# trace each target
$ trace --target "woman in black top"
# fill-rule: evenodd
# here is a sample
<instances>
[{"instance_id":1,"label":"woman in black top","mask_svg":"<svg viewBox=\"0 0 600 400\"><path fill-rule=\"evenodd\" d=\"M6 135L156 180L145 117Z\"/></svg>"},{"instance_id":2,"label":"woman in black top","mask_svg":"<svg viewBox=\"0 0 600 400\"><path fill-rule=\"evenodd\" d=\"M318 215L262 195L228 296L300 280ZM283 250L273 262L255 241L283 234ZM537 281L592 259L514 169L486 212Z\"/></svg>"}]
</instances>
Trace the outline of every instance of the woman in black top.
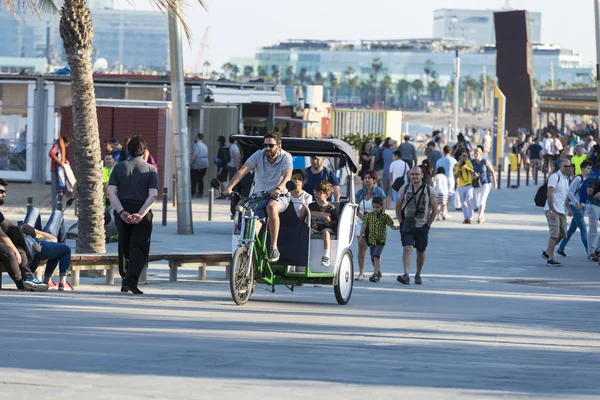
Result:
<instances>
[{"instance_id":1,"label":"woman in black top","mask_svg":"<svg viewBox=\"0 0 600 400\"><path fill-rule=\"evenodd\" d=\"M371 142L367 141L366 141L362 143L361 150L360 164L361 166L359 173L360 178L362 179L366 171L370 170L370 166L371 158L370 154L372 146Z\"/></svg>"},{"instance_id":2,"label":"woman in black top","mask_svg":"<svg viewBox=\"0 0 600 400\"><path fill-rule=\"evenodd\" d=\"M135 294L144 294L138 288L138 280L147 262L150 249L152 226L152 216L151 207L156 200L158 193L158 175L155 167L143 160L143 156L147 148L146 143L141 136L134 136L128 144L129 159L115 165L109 180L108 195L115 211L115 222L119 235L118 251L119 257L119 271L123 279L121 291L126 292L130 291Z\"/></svg>"}]
</instances>

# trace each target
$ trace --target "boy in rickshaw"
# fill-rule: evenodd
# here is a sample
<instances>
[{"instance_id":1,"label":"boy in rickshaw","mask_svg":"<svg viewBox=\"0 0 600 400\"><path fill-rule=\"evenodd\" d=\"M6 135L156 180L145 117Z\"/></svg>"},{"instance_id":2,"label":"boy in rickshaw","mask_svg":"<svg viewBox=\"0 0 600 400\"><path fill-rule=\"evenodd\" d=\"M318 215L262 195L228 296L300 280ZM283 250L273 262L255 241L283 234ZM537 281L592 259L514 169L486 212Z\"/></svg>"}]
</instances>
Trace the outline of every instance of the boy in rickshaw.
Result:
<instances>
[{"instance_id":1,"label":"boy in rickshaw","mask_svg":"<svg viewBox=\"0 0 600 400\"><path fill-rule=\"evenodd\" d=\"M326 267L330 267L330 252L332 235L335 236L338 222L338 214L335 206L328 202L328 198L333 192L332 184L328 182L320 182L316 185L315 192L315 202L312 202L308 207L311 213L311 229L313 234L321 235L323 239L325 254L321 260L321 266ZM300 218L302 221L306 216L306 211L304 210Z\"/></svg>"},{"instance_id":2,"label":"boy in rickshaw","mask_svg":"<svg viewBox=\"0 0 600 400\"><path fill-rule=\"evenodd\" d=\"M374 197L372 201L373 211L368 213L365 217L361 231L361 237L366 235L374 271L369 280L375 283L379 282L381 278L381 263L380 258L386 241L387 231L387 226L389 226L394 230L399 230L400 226L395 226L393 220L383 209L384 199L380 197Z\"/></svg>"}]
</instances>

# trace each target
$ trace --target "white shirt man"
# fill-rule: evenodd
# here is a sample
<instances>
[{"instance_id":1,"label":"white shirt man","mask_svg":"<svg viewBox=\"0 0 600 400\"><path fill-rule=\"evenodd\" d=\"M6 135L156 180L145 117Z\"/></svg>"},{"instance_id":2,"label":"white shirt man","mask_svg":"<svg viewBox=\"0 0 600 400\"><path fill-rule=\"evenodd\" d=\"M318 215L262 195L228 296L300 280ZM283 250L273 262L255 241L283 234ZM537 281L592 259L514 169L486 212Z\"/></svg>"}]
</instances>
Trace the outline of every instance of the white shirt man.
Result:
<instances>
[{"instance_id":1,"label":"white shirt man","mask_svg":"<svg viewBox=\"0 0 600 400\"><path fill-rule=\"evenodd\" d=\"M547 264L551 266L561 266L560 262L556 261L554 257L554 252L555 246L567 235L567 214L571 215L570 206L568 200L568 193L572 166L570 160L564 158L561 162L559 171L551 175L548 181L548 185L547 202L544 209L548 224L550 233L546 251L542 252L542 257L547 259Z\"/></svg>"}]
</instances>

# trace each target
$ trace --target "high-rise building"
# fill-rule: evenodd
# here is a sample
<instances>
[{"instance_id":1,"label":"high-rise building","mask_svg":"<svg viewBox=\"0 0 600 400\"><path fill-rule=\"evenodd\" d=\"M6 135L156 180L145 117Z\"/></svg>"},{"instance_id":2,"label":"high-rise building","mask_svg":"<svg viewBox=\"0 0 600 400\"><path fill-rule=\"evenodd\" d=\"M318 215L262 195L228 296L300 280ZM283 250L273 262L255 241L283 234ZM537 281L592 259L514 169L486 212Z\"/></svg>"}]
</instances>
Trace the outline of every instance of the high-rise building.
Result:
<instances>
[{"instance_id":1,"label":"high-rise building","mask_svg":"<svg viewBox=\"0 0 600 400\"><path fill-rule=\"evenodd\" d=\"M449 9L440 9L434 11L434 37L441 38L460 38L464 40L464 44L469 45L484 45L495 44L494 10ZM533 43L541 43L541 13L537 12L529 12L530 26L530 36Z\"/></svg>"},{"instance_id":2,"label":"high-rise building","mask_svg":"<svg viewBox=\"0 0 600 400\"><path fill-rule=\"evenodd\" d=\"M114 0L89 0L94 29L93 60L104 57L111 69L139 70L141 68L148 68L159 71L167 71L169 54L168 22L166 17L157 11L114 9ZM0 10L0 35L3 39L0 44L0 57L13 57L46 58L48 65L62 66L67 63L59 30L59 16L55 15L44 16L43 20L35 16L23 15L19 23L12 14Z\"/></svg>"}]
</instances>

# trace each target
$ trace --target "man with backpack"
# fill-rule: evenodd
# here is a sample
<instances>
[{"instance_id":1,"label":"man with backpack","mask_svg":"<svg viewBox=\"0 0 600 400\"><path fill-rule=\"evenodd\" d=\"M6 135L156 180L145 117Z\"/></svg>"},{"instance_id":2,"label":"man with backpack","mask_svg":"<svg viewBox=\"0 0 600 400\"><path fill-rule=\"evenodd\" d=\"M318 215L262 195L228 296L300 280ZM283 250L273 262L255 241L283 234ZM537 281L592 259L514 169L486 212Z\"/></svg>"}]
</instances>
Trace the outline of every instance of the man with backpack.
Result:
<instances>
[{"instance_id":1,"label":"man with backpack","mask_svg":"<svg viewBox=\"0 0 600 400\"><path fill-rule=\"evenodd\" d=\"M547 220L549 228L549 236L547 248L542 254L542 258L546 259L549 266L561 266L561 263L555 259L554 252L556 245L567 235L567 215L572 216L568 196L568 192L572 166L570 160L565 159L561 161L560 170L552 174L547 183L547 190L546 203L544 210Z\"/></svg>"},{"instance_id":2,"label":"man with backpack","mask_svg":"<svg viewBox=\"0 0 600 400\"><path fill-rule=\"evenodd\" d=\"M340 197L340 186L338 178L334 171L323 166L325 157L311 156L310 158L311 166L304 171L305 177L305 181L303 186L303 190L315 198L315 189L318 183L325 181L331 183L333 190L333 194L328 199L329 202L333 201L338 202Z\"/></svg>"},{"instance_id":3,"label":"man with backpack","mask_svg":"<svg viewBox=\"0 0 600 400\"><path fill-rule=\"evenodd\" d=\"M584 216L585 214L587 198L587 191L586 180L592 170L592 163L586 160L582 162L580 166L581 174L576 176L571 183L568 193L568 197L570 202L570 206L573 216L571 223L567 232L567 236L562 240L557 251L559 255L566 257L565 248L575 231L579 228L582 242L588 255L589 261L598 261L598 258L593 254L588 254L588 245L586 224Z\"/></svg>"}]
</instances>

